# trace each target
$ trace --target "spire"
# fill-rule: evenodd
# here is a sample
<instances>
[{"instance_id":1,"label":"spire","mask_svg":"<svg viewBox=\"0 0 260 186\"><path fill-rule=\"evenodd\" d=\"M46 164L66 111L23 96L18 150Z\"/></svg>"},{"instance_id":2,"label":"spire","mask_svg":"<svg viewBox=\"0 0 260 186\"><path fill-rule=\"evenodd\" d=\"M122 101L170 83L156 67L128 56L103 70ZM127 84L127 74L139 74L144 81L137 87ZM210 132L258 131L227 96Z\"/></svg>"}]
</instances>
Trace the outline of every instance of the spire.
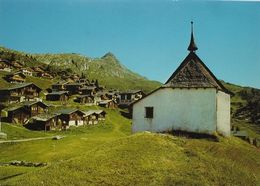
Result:
<instances>
[{"instance_id":1,"label":"spire","mask_svg":"<svg viewBox=\"0 0 260 186\"><path fill-rule=\"evenodd\" d=\"M190 43L188 47L188 49L190 52L194 52L198 49L195 43L193 33L193 21L191 21L191 38Z\"/></svg>"}]
</instances>

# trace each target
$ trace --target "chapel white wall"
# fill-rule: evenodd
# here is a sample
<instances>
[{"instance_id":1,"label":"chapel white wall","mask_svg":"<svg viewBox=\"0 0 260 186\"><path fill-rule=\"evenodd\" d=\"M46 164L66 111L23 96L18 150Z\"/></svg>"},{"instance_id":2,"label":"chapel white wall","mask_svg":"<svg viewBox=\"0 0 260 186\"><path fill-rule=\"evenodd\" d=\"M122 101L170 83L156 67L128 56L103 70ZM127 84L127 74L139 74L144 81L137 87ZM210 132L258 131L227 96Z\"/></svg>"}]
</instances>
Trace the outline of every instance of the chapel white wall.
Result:
<instances>
[{"instance_id":1,"label":"chapel white wall","mask_svg":"<svg viewBox=\"0 0 260 186\"><path fill-rule=\"evenodd\" d=\"M148 96L136 103L133 107L133 132L144 131L150 131L157 132L171 130L181 130L194 132L207 133L213 133L216 129L217 118L216 107L216 89L212 88L191 88L187 89L171 88L164 88L158 90L152 94ZM152 119L145 118L145 107L154 107L154 118Z\"/></svg>"},{"instance_id":2,"label":"chapel white wall","mask_svg":"<svg viewBox=\"0 0 260 186\"><path fill-rule=\"evenodd\" d=\"M231 128L230 123L230 95L221 91L218 91L217 94L217 128L218 132L219 132L226 136L230 136L230 132Z\"/></svg>"}]
</instances>

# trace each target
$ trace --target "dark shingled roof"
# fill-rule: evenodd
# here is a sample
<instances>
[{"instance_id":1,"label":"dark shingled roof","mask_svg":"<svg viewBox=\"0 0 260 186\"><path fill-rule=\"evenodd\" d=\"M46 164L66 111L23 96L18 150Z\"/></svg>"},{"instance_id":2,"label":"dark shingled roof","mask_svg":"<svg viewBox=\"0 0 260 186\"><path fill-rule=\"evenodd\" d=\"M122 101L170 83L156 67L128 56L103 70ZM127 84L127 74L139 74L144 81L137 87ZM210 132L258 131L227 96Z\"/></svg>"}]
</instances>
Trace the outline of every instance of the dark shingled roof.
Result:
<instances>
[{"instance_id":1,"label":"dark shingled roof","mask_svg":"<svg viewBox=\"0 0 260 186\"><path fill-rule=\"evenodd\" d=\"M77 109L72 108L68 108L66 109L62 109L56 112L59 114L70 114L76 112L78 112L82 114L83 115L85 114L81 111Z\"/></svg>"},{"instance_id":2,"label":"dark shingled roof","mask_svg":"<svg viewBox=\"0 0 260 186\"><path fill-rule=\"evenodd\" d=\"M46 94L49 95L57 95L68 94L68 91L56 91L58 92L53 92Z\"/></svg>"},{"instance_id":3,"label":"dark shingled roof","mask_svg":"<svg viewBox=\"0 0 260 186\"><path fill-rule=\"evenodd\" d=\"M57 116L58 116L60 115L56 113L52 114L54 113L44 113L40 114L31 118L34 120L39 121L47 121Z\"/></svg>"},{"instance_id":4,"label":"dark shingled roof","mask_svg":"<svg viewBox=\"0 0 260 186\"><path fill-rule=\"evenodd\" d=\"M225 92L230 93L221 83L208 68L202 61L194 52L190 52L189 54L180 65L177 69L166 82L164 86L164 87L183 88L216 88Z\"/></svg>"},{"instance_id":5,"label":"dark shingled roof","mask_svg":"<svg viewBox=\"0 0 260 186\"><path fill-rule=\"evenodd\" d=\"M46 108L49 107L48 105L43 102L39 101L26 101L22 103L24 106L28 106L29 107L35 104L40 104L41 106Z\"/></svg>"},{"instance_id":6,"label":"dark shingled roof","mask_svg":"<svg viewBox=\"0 0 260 186\"><path fill-rule=\"evenodd\" d=\"M141 90L129 90L127 91L118 93L121 94L134 94L140 92L144 92Z\"/></svg>"},{"instance_id":7,"label":"dark shingled roof","mask_svg":"<svg viewBox=\"0 0 260 186\"><path fill-rule=\"evenodd\" d=\"M0 90L13 90L22 88L32 85L36 87L40 90L43 90L41 88L36 85L32 83L22 83L18 84L15 84L7 88L1 89Z\"/></svg>"}]
</instances>

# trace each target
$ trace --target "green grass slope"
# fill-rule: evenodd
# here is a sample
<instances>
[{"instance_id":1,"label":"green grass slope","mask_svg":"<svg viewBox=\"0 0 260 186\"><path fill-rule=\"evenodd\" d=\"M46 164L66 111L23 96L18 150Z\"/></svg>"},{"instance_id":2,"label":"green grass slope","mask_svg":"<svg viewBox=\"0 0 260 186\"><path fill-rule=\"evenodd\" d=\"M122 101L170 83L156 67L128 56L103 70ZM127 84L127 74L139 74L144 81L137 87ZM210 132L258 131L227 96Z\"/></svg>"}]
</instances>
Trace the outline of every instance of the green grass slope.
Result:
<instances>
[{"instance_id":1,"label":"green grass slope","mask_svg":"<svg viewBox=\"0 0 260 186\"><path fill-rule=\"evenodd\" d=\"M0 185L143 185L145 184L152 185L256 185L260 180L260 153L258 149L237 138L219 138L220 142L215 142L204 139L188 139L184 137L175 137L168 135L147 133L131 134L131 121L121 116L118 110L112 110L106 109L108 114L106 121L94 126L80 127L61 132L38 132L37 135L55 135L57 134L67 136L59 141L49 139L44 140L7 144L0 144L0 162L8 162L14 160L22 160L34 162L47 162L49 166L40 168L35 168L8 166L0 166ZM4 123L4 131L9 135L12 133Z\"/></svg>"},{"instance_id":2,"label":"green grass slope","mask_svg":"<svg viewBox=\"0 0 260 186\"><path fill-rule=\"evenodd\" d=\"M10 140L23 139L30 138L43 137L51 135L49 133L45 133L36 131L32 131L27 129L20 125L11 124L7 123L2 123L2 131L4 131L7 135L8 133L7 140Z\"/></svg>"},{"instance_id":3,"label":"green grass slope","mask_svg":"<svg viewBox=\"0 0 260 186\"><path fill-rule=\"evenodd\" d=\"M116 185L216 185L256 185L259 183L260 163L260 158L258 150L239 140L234 138L228 139L224 139L220 142L210 142L206 140L198 140L181 138L165 135L142 133L121 138L114 140L105 142L68 160L53 163L48 167L33 171L28 171L28 173L13 178L3 183L13 185Z\"/></svg>"}]
</instances>

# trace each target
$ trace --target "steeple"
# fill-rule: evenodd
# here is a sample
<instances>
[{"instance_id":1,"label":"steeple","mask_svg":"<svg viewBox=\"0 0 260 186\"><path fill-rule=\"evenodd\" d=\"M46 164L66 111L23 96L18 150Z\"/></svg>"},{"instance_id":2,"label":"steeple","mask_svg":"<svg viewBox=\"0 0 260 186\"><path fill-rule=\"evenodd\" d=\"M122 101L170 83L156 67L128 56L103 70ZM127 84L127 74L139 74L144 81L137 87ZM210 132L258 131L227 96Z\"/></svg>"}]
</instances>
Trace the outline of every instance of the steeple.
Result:
<instances>
[{"instance_id":1,"label":"steeple","mask_svg":"<svg viewBox=\"0 0 260 186\"><path fill-rule=\"evenodd\" d=\"M193 21L191 21L191 34L190 45L189 43L188 49L190 52L194 52L198 49L195 43L193 33Z\"/></svg>"}]
</instances>

